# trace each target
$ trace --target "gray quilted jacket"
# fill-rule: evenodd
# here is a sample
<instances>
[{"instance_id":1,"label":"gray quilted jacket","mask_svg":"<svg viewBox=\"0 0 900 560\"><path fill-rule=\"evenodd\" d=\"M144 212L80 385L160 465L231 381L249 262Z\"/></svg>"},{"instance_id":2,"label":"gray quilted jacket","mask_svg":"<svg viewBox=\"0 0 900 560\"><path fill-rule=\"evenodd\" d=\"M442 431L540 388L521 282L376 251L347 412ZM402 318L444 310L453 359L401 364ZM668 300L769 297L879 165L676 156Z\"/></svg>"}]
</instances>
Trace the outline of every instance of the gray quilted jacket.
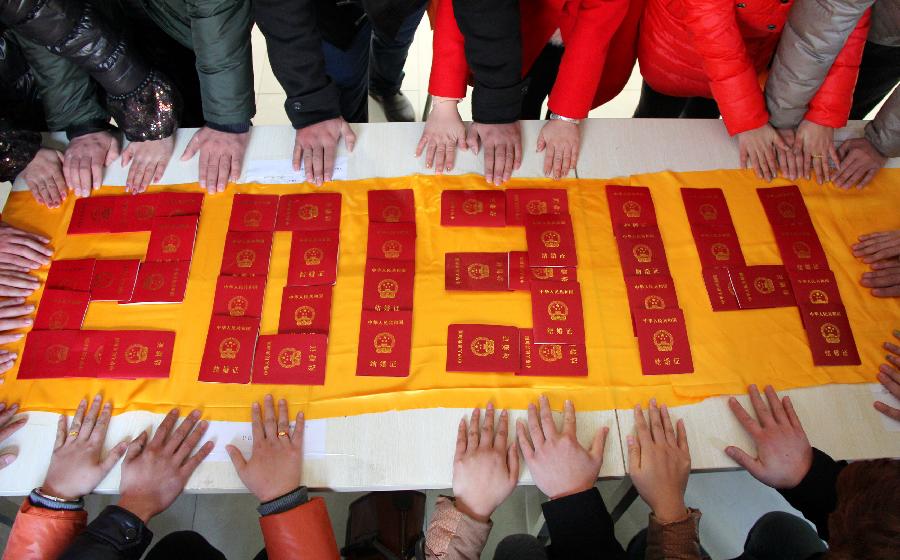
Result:
<instances>
[{"instance_id":1,"label":"gray quilted jacket","mask_svg":"<svg viewBox=\"0 0 900 560\"><path fill-rule=\"evenodd\" d=\"M809 102L824 80L829 69L864 12L872 6L871 27L868 38L869 42L892 47L900 47L900 0L797 0L792 8L775 56L766 86L766 99L772 125L779 128L796 127L806 114ZM896 90L885 103L873 121L866 126L865 135L882 154L891 157L900 156L900 90Z\"/></svg>"}]
</instances>

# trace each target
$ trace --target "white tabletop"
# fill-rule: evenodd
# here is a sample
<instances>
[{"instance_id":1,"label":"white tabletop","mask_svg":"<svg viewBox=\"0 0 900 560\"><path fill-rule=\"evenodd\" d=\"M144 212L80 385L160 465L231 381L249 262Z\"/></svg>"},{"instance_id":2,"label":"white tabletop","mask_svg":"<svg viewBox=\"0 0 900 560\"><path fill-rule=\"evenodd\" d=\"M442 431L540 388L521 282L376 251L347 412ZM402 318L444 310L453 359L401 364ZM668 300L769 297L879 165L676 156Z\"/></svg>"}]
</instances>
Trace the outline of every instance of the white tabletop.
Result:
<instances>
[{"instance_id":1,"label":"white tabletop","mask_svg":"<svg viewBox=\"0 0 900 560\"><path fill-rule=\"evenodd\" d=\"M310 487L343 490L378 490L404 488L450 488L452 459L457 423L467 409L422 409L311 421L303 481ZM573 177L608 178L666 170L687 171L737 168L738 156L735 142L727 136L721 121L598 119L585 121L581 157ZM873 385L831 385L790 391L813 444L839 458L900 457L900 436L872 409ZM358 144L351 155L341 143L337 159L345 158L346 179L401 176L432 172L412 156L424 125L420 123L354 125ZM674 416L686 419L695 469L720 469L737 467L721 450L731 444L752 448L728 410L723 397L673 409ZM41 483L48 464L56 425L55 414L31 412L29 422L7 444L19 447L19 460L0 472L0 495L22 495ZM586 444L593 430L604 425L611 428L601 477L620 477L626 475L622 438L632 430L631 410L579 413L579 436ZM248 168L279 164L290 158L293 146L293 131L290 127L254 127L241 182L245 182ZM199 468L188 485L189 492L224 492L245 490L221 450ZM108 447L160 422L163 416L144 412L132 412L114 416L107 441ZM197 159L181 163L180 155L194 131L186 128L177 133L175 154L160 184L187 183L197 181ZM533 150L542 122L523 122L524 158L516 177L542 177L543 156ZM212 428L219 449L250 434L247 422L214 422ZM482 173L482 157L460 152L453 174ZM127 172L117 161L106 172L104 184L124 184ZM99 492L116 492L119 475L118 466L98 488ZM837 134L839 139L860 135L864 123L854 122ZM4 201L10 185L0 185L0 200ZM888 161L889 167L900 167L900 157ZM522 483L530 483L529 473L523 472ZM58 133L50 141L65 143ZM512 418L521 417L525 411L513 411ZM17 182L15 190L25 188Z\"/></svg>"}]
</instances>

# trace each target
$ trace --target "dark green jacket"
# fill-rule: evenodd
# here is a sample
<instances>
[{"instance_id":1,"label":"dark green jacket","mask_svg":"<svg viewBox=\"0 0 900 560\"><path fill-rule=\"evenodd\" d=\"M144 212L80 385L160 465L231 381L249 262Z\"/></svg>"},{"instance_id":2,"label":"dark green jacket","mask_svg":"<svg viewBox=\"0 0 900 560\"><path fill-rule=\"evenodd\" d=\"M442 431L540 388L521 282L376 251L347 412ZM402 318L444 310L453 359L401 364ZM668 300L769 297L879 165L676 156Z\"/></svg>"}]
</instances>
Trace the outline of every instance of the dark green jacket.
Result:
<instances>
[{"instance_id":1,"label":"dark green jacket","mask_svg":"<svg viewBox=\"0 0 900 560\"><path fill-rule=\"evenodd\" d=\"M145 0L144 7L154 23L175 40L194 51L197 60L196 67L200 83L204 117L214 128L231 128L248 123L255 113L255 101L250 34L253 25L251 0ZM23 48L35 73L44 104L50 130L69 130L94 127L98 121L107 122L109 117L99 100L98 90L87 75L72 64L22 39ZM128 0L93 0L101 11L136 10ZM153 41L152 36L131 39L135 44L140 40Z\"/></svg>"}]
</instances>

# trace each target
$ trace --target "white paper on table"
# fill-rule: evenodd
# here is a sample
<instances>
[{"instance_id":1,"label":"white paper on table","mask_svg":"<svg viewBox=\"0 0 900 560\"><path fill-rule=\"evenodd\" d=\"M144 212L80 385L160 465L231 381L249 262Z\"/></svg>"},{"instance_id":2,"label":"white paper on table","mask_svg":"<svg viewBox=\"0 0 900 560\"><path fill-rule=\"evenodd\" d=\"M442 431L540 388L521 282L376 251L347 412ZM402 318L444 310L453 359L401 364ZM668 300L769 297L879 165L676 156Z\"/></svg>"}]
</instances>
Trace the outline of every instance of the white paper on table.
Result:
<instances>
[{"instance_id":1,"label":"white paper on table","mask_svg":"<svg viewBox=\"0 0 900 560\"><path fill-rule=\"evenodd\" d=\"M216 443L214 449L205 460L214 462L231 461L225 447L229 444L234 445L242 452L245 458L249 458L252 453L252 447L253 441L251 424L247 422L211 422L207 432L198 448L204 443L211 440ZM305 422L304 440L304 456L326 456L326 420L309 420Z\"/></svg>"},{"instance_id":2,"label":"white paper on table","mask_svg":"<svg viewBox=\"0 0 900 560\"><path fill-rule=\"evenodd\" d=\"M249 183L272 184L284 184L301 183L306 182L304 162L301 161L300 171L294 171L291 160L286 159L278 160L251 160L246 165L242 182ZM340 156L335 159L335 164L332 177L333 180L346 180L348 156Z\"/></svg>"},{"instance_id":3,"label":"white paper on table","mask_svg":"<svg viewBox=\"0 0 900 560\"><path fill-rule=\"evenodd\" d=\"M874 384L870 386L874 399L882 402L896 409L900 409L900 399L892 395L885 387L880 384ZM880 417L885 430L893 432L900 432L900 422L889 417L877 411L875 411Z\"/></svg>"}]
</instances>

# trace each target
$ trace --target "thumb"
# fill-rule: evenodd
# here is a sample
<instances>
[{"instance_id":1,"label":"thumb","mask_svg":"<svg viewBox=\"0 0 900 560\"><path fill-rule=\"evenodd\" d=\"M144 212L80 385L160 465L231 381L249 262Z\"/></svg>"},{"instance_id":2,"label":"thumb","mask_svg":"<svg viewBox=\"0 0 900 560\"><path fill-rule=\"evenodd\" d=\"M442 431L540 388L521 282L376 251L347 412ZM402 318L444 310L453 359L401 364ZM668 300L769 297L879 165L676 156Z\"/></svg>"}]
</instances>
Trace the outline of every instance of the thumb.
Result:
<instances>
[{"instance_id":1,"label":"thumb","mask_svg":"<svg viewBox=\"0 0 900 560\"><path fill-rule=\"evenodd\" d=\"M136 145L132 142L128 144L128 145L122 153L121 167L126 167L132 158L134 154L134 145Z\"/></svg>"},{"instance_id":2,"label":"thumb","mask_svg":"<svg viewBox=\"0 0 900 560\"><path fill-rule=\"evenodd\" d=\"M632 473L640 468L641 447L637 437L629 434L626 439L628 450L628 470Z\"/></svg>"},{"instance_id":3,"label":"thumb","mask_svg":"<svg viewBox=\"0 0 900 560\"><path fill-rule=\"evenodd\" d=\"M352 152L355 146L356 142L356 136L352 128L347 122L343 122L341 130L344 137L345 143L349 152Z\"/></svg>"},{"instance_id":4,"label":"thumb","mask_svg":"<svg viewBox=\"0 0 900 560\"><path fill-rule=\"evenodd\" d=\"M609 429L607 426L597 432L591 446L589 453L598 462L602 463L605 445Z\"/></svg>"},{"instance_id":5,"label":"thumb","mask_svg":"<svg viewBox=\"0 0 900 560\"><path fill-rule=\"evenodd\" d=\"M195 155L199 148L199 142L196 133L191 139L185 149L181 157L181 161L188 161Z\"/></svg>"},{"instance_id":6,"label":"thumb","mask_svg":"<svg viewBox=\"0 0 900 560\"><path fill-rule=\"evenodd\" d=\"M133 440L127 447L125 462L128 463L139 457L142 452L147 440L147 432L143 432Z\"/></svg>"},{"instance_id":7,"label":"thumb","mask_svg":"<svg viewBox=\"0 0 900 560\"><path fill-rule=\"evenodd\" d=\"M779 133L776 131L774 135L773 145L780 150L787 150L790 148Z\"/></svg>"},{"instance_id":8,"label":"thumb","mask_svg":"<svg viewBox=\"0 0 900 560\"><path fill-rule=\"evenodd\" d=\"M239 449L233 445L227 445L226 450L234 466L236 471L240 473L246 466L246 461L244 457Z\"/></svg>"},{"instance_id":9,"label":"thumb","mask_svg":"<svg viewBox=\"0 0 900 560\"><path fill-rule=\"evenodd\" d=\"M465 142L468 149L477 155L479 150L479 145L477 132L474 123L469 129L466 136Z\"/></svg>"},{"instance_id":10,"label":"thumb","mask_svg":"<svg viewBox=\"0 0 900 560\"><path fill-rule=\"evenodd\" d=\"M538 152L542 152L546 147L546 140L545 140L543 135L543 131L540 132L537 144L536 151Z\"/></svg>"},{"instance_id":11,"label":"thumb","mask_svg":"<svg viewBox=\"0 0 900 560\"><path fill-rule=\"evenodd\" d=\"M0 455L0 470L11 464L15 461L17 457L16 453L7 453Z\"/></svg>"},{"instance_id":12,"label":"thumb","mask_svg":"<svg viewBox=\"0 0 900 560\"><path fill-rule=\"evenodd\" d=\"M751 456L738 447L730 446L725 449L726 454L733 460L746 470L753 476L758 479L760 479L761 471L761 465L757 459Z\"/></svg>"},{"instance_id":13,"label":"thumb","mask_svg":"<svg viewBox=\"0 0 900 560\"><path fill-rule=\"evenodd\" d=\"M118 158L120 153L119 142L115 137L111 142L105 161L105 166L107 167L114 161Z\"/></svg>"},{"instance_id":14,"label":"thumb","mask_svg":"<svg viewBox=\"0 0 900 560\"><path fill-rule=\"evenodd\" d=\"M129 446L128 442L121 442L111 449L101 465L102 470L108 473L125 453Z\"/></svg>"}]
</instances>

